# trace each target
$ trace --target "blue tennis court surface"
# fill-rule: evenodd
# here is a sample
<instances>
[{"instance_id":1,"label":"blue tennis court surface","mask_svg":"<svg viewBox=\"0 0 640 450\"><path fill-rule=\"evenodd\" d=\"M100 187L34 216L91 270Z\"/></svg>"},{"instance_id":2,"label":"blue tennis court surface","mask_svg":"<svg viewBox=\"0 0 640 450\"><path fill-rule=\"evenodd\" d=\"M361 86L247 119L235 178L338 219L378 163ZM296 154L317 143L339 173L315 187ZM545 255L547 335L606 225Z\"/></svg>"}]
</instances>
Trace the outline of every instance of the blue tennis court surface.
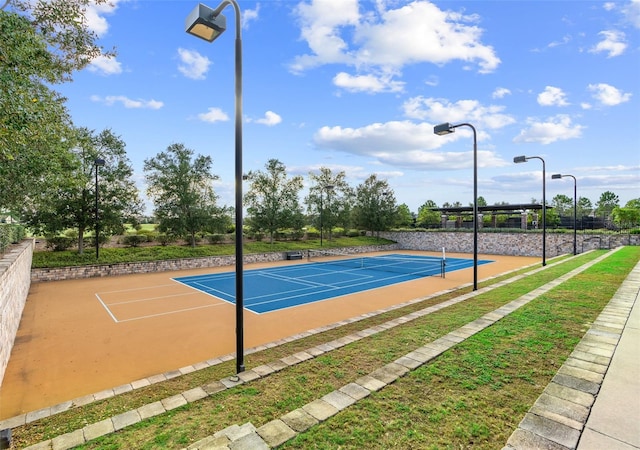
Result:
<instances>
[{"instance_id":1,"label":"blue tennis court surface","mask_svg":"<svg viewBox=\"0 0 640 450\"><path fill-rule=\"evenodd\" d=\"M351 294L413 280L429 276L441 276L442 266L442 258L438 257L400 254L366 257L352 255L354 257L325 260L319 262L244 271L244 307L256 313L263 313ZM222 273L173 278L178 282L231 303L235 303L235 272ZM445 268L447 272L473 267L473 260L462 258L447 258ZM494 261L488 260L479 260L478 265L486 264Z\"/></svg>"}]
</instances>

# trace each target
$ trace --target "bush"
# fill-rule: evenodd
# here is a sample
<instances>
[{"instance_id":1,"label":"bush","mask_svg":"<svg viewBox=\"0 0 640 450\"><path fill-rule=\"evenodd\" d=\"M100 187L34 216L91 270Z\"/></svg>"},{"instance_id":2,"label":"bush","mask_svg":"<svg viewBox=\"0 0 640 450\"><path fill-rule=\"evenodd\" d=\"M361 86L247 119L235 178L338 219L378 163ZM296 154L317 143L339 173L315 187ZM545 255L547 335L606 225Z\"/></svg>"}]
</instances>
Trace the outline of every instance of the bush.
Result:
<instances>
[{"instance_id":1,"label":"bush","mask_svg":"<svg viewBox=\"0 0 640 450\"><path fill-rule=\"evenodd\" d=\"M161 246L166 246L170 244L175 242L177 240L175 236L164 233L159 233L156 238L158 242L159 242Z\"/></svg>"},{"instance_id":2,"label":"bush","mask_svg":"<svg viewBox=\"0 0 640 450\"><path fill-rule=\"evenodd\" d=\"M11 224L0 224L0 253L3 253L8 246L13 243L18 243L26 236L26 232L23 226L19 225Z\"/></svg>"},{"instance_id":3,"label":"bush","mask_svg":"<svg viewBox=\"0 0 640 450\"><path fill-rule=\"evenodd\" d=\"M361 235L360 231L355 229L351 229L347 231L346 236L349 237L357 237Z\"/></svg>"},{"instance_id":4,"label":"bush","mask_svg":"<svg viewBox=\"0 0 640 450\"><path fill-rule=\"evenodd\" d=\"M74 244L76 240L75 238L66 236L54 236L45 238L47 242L46 247L55 251L64 251L70 249Z\"/></svg>"},{"instance_id":5,"label":"bush","mask_svg":"<svg viewBox=\"0 0 640 450\"><path fill-rule=\"evenodd\" d=\"M210 244L216 244L223 243L225 240L225 235L221 234L210 234L206 236L209 243Z\"/></svg>"},{"instance_id":6,"label":"bush","mask_svg":"<svg viewBox=\"0 0 640 450\"><path fill-rule=\"evenodd\" d=\"M125 235L124 238L123 242L125 246L132 247L137 247L141 244L145 242L147 242L147 236L138 234L128 234L130 235Z\"/></svg>"}]
</instances>

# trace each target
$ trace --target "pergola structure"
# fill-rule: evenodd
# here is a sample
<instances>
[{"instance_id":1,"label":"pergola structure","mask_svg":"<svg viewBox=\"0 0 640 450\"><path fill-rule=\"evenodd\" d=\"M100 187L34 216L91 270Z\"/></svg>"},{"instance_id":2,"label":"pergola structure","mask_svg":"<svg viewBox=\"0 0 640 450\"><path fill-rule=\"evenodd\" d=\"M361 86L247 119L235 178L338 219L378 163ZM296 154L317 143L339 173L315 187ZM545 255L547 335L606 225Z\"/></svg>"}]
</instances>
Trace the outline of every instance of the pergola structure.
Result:
<instances>
[{"instance_id":1,"label":"pergola structure","mask_svg":"<svg viewBox=\"0 0 640 450\"><path fill-rule=\"evenodd\" d=\"M537 212L542 210L542 204L507 204L505 205L499 205L477 206L478 215L481 217L485 214L490 213L494 218L493 226L497 227L496 219L498 215L519 215L521 223L520 228L527 229L527 216L529 212L534 212L534 228L538 227ZM443 228L447 228L449 221L449 216L455 216L460 218L456 223L456 228L460 228L463 216L469 216L473 217L473 206L466 207L454 207L432 208L431 210L439 212L442 218L441 224ZM482 220L478 220L480 227L482 226ZM549 205L547 209L551 208Z\"/></svg>"}]
</instances>

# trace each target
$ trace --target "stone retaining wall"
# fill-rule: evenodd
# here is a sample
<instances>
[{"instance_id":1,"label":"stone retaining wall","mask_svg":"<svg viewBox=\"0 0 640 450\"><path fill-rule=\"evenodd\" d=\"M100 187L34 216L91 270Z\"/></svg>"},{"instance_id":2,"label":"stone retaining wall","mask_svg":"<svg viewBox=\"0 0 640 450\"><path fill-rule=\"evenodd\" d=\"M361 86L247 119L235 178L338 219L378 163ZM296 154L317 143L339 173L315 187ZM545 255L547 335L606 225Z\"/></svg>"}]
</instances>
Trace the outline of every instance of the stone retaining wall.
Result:
<instances>
[{"instance_id":1,"label":"stone retaining wall","mask_svg":"<svg viewBox=\"0 0 640 450\"><path fill-rule=\"evenodd\" d=\"M31 269L31 278L33 282L66 280L70 279L112 276L139 273L146 273L225 266L235 265L235 256L217 256L215 257L205 257L131 263L109 264L73 267ZM267 253L243 255L245 264L286 260L286 252L272 252ZM359 253L398 249L400 245L395 245L352 247L332 250L344 253Z\"/></svg>"},{"instance_id":2,"label":"stone retaining wall","mask_svg":"<svg viewBox=\"0 0 640 450\"><path fill-rule=\"evenodd\" d=\"M10 248L3 256L0 263L0 385L1 385L20 322L30 286L30 270L35 242L32 238Z\"/></svg>"},{"instance_id":3,"label":"stone retaining wall","mask_svg":"<svg viewBox=\"0 0 640 450\"><path fill-rule=\"evenodd\" d=\"M473 232L437 232L381 232L380 236L397 242L402 249L433 251L441 251L443 247L449 252L462 253L473 253ZM499 233L485 232L478 232L478 252L485 254L495 254L515 256L537 256L542 257L542 232L516 232L512 233L504 232ZM620 234L581 234L576 235L577 253L581 253L594 249L609 249L627 245L640 245L640 235ZM573 252L573 233L554 233L546 232L546 257L552 257Z\"/></svg>"}]
</instances>

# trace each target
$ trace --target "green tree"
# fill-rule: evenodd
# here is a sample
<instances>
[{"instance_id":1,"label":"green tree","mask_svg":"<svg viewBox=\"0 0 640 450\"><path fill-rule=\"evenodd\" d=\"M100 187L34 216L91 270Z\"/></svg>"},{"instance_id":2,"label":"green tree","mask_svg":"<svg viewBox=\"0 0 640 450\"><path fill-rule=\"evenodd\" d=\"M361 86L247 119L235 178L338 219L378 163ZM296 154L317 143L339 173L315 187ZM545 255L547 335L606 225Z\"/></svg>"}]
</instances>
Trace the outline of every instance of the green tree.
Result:
<instances>
[{"instance_id":1,"label":"green tree","mask_svg":"<svg viewBox=\"0 0 640 450\"><path fill-rule=\"evenodd\" d=\"M593 205L590 199L583 197L579 197L577 203L577 215L579 219L585 216L589 216L593 210Z\"/></svg>"},{"instance_id":2,"label":"green tree","mask_svg":"<svg viewBox=\"0 0 640 450\"><path fill-rule=\"evenodd\" d=\"M99 169L98 198L98 214L101 232L107 235L123 233L125 224L141 214L142 206L137 188L133 179L133 169L126 155L125 142L108 129L97 134L85 128L76 130L73 152L74 162L50 189L42 192L36 197L31 197L30 208L24 211L25 222L37 233L48 235L54 235L71 228L78 231L78 252L83 253L85 232L94 230L96 225L96 185L95 181L96 167L95 162L97 158L104 160L105 164Z\"/></svg>"},{"instance_id":3,"label":"green tree","mask_svg":"<svg viewBox=\"0 0 640 450\"><path fill-rule=\"evenodd\" d=\"M374 173L356 188L356 201L354 209L354 213L356 225L373 233L386 230L392 225L396 206L396 202L395 197L386 180L379 180Z\"/></svg>"},{"instance_id":4,"label":"green tree","mask_svg":"<svg viewBox=\"0 0 640 450\"><path fill-rule=\"evenodd\" d=\"M557 194L552 200L551 205L559 216L566 216L573 215L573 199L567 196L562 194Z\"/></svg>"},{"instance_id":5,"label":"green tree","mask_svg":"<svg viewBox=\"0 0 640 450\"><path fill-rule=\"evenodd\" d=\"M143 168L147 185L147 192L154 204L154 213L159 222L159 231L182 237L188 237L192 247L196 246L196 234L202 232L222 232L229 223L228 210L217 206L217 198L212 184L219 177L211 173L212 161L210 156L195 155L193 150L186 148L183 144L177 143L171 145L153 158L145 159Z\"/></svg>"},{"instance_id":6,"label":"green tree","mask_svg":"<svg viewBox=\"0 0 640 450\"><path fill-rule=\"evenodd\" d=\"M56 81L57 76L51 69L51 59L43 39L35 33L29 21L17 15L0 10L0 87L0 172L0 208L18 209L24 203L26 196L46 190L56 175L71 163L70 148L73 139L70 119L60 96L46 85Z\"/></svg>"},{"instance_id":7,"label":"green tree","mask_svg":"<svg viewBox=\"0 0 640 450\"><path fill-rule=\"evenodd\" d=\"M302 176L296 176L288 179L285 165L277 159L270 159L265 166L267 172L257 171L248 173L246 178L251 184L245 198L249 217L248 222L253 229L269 233L271 243L274 243L274 236L278 229L286 228L301 225L302 208L299 203L298 197L302 187Z\"/></svg>"},{"instance_id":8,"label":"green tree","mask_svg":"<svg viewBox=\"0 0 640 450\"><path fill-rule=\"evenodd\" d=\"M411 227L414 223L414 216L410 210L409 206L405 204L400 204L396 209L394 226L399 227Z\"/></svg>"},{"instance_id":9,"label":"green tree","mask_svg":"<svg viewBox=\"0 0 640 450\"><path fill-rule=\"evenodd\" d=\"M417 226L421 227L430 228L439 227L441 222L441 216L439 212L433 209L438 207L436 203L432 200L427 200L424 204L419 207L418 212L417 222Z\"/></svg>"},{"instance_id":10,"label":"green tree","mask_svg":"<svg viewBox=\"0 0 640 450\"><path fill-rule=\"evenodd\" d=\"M614 209L619 206L619 197L611 191L606 191L602 193L599 199L596 203L596 214L601 217L606 221L611 215Z\"/></svg>"},{"instance_id":11,"label":"green tree","mask_svg":"<svg viewBox=\"0 0 640 450\"><path fill-rule=\"evenodd\" d=\"M640 198L628 200L624 207L615 207L612 212L612 217L615 224L622 229L628 229L640 225Z\"/></svg>"},{"instance_id":12,"label":"green tree","mask_svg":"<svg viewBox=\"0 0 640 450\"><path fill-rule=\"evenodd\" d=\"M49 189L71 163L72 157L69 153L74 131L62 97L50 88L51 85L70 80L72 72L83 68L94 58L100 55L112 56L114 52L104 52L97 44L97 36L89 30L85 16L88 5L108 4L108 0L54 0L42 1L20 0L5 0L0 7L0 91L0 190L3 194L0 200L0 207L15 208L29 202L28 197Z\"/></svg>"},{"instance_id":13,"label":"green tree","mask_svg":"<svg viewBox=\"0 0 640 450\"><path fill-rule=\"evenodd\" d=\"M353 190L346 181L346 175L344 170L334 174L328 167L321 167L318 173L309 173L310 184L309 192L305 199L305 203L308 211L314 218L314 225L319 229L328 230L330 240L333 228L340 225L347 229L350 223L354 194Z\"/></svg>"}]
</instances>

